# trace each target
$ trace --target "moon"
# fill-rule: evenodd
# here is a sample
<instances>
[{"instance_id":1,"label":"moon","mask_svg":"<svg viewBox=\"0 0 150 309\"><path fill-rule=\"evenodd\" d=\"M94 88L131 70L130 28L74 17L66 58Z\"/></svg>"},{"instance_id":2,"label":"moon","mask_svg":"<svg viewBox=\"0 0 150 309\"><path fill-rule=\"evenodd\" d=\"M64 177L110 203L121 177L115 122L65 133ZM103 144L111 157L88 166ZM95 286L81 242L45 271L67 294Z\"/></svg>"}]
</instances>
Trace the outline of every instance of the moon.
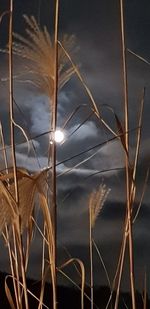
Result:
<instances>
[{"instance_id":1,"label":"moon","mask_svg":"<svg viewBox=\"0 0 150 309\"><path fill-rule=\"evenodd\" d=\"M64 140L65 136L64 132L61 130L59 129L55 131L54 138L56 143L60 143Z\"/></svg>"}]
</instances>

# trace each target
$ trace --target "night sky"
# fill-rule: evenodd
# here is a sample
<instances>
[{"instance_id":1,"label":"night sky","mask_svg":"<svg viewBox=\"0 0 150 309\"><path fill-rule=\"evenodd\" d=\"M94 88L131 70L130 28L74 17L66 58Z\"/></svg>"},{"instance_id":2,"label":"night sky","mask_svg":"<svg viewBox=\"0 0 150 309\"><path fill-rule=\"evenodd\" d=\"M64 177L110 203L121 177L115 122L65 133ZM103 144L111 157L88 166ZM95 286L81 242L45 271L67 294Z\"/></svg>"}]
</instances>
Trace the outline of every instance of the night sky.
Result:
<instances>
[{"instance_id":1,"label":"night sky","mask_svg":"<svg viewBox=\"0 0 150 309\"><path fill-rule=\"evenodd\" d=\"M58 237L58 264L67 259L66 249L72 256L81 258L85 263L88 277L89 264L88 257L89 253L88 246L89 237L88 232L88 195L103 182L111 191L96 223L94 233L94 237L99 247L111 279L112 280L116 267L122 236L125 213L125 188L124 153L118 140L107 143L109 139L113 137L97 118L93 114L89 119L90 109L90 102L78 78L74 76L59 93L58 102L58 116L57 125L61 128L71 113L79 106L77 112L65 128L66 141L57 147L57 171ZM59 37L64 33L75 35L75 46L72 57L79 66L82 75L93 95L101 114L111 127L116 130L114 115L112 109L123 122L123 89L119 0L60 0ZM46 167L47 161L46 153L48 142L48 134L38 138L34 137L48 131L50 115L47 96L29 84L14 81L14 94L16 102L23 112L24 118L20 113L17 107L15 107L15 118L33 138L39 160L38 163L32 150L28 156L27 146L21 133L16 130L16 143L23 143L16 147L17 153L17 165L33 172ZM149 145L150 139L149 135L150 131L149 117L150 113L150 66L129 53L127 58L129 97L130 153L133 161L136 142L136 132L140 102L143 86L146 90L143 119L141 144L137 176L137 195L134 207L136 208L140 199L147 170L149 166L150 149ZM149 37L150 21L150 0L125 0L125 17L126 47L150 62L150 41ZM134 237L136 288L143 290L144 274L146 269L149 278L150 268L148 261L150 257L150 241L149 222L150 218L149 193L150 186L148 182L140 213L134 225ZM14 0L14 31L24 34L25 24L22 17L23 14L33 15L53 33L53 21L54 5L52 0ZM1 66L0 73L0 116L4 129L4 133L7 145L9 145L8 104L8 84L4 80L8 75L8 60L6 55L1 52L0 59ZM38 267L40 252L38 234L34 240L30 264L31 268L29 275L38 278ZM94 259L95 283L99 285L107 283L104 271L95 252ZM0 44L3 49L8 41L8 18L4 17L0 25ZM18 74L22 70L24 65L20 59L14 56L14 74ZM128 269L128 264L126 261L122 287L129 290ZM7 270L5 253L2 249L0 256L0 270ZM0 0L0 13L8 9L9 1ZM94 148L87 152L69 160L72 156L101 143L101 147ZM91 155L90 159L70 171L68 170ZM75 133L71 135L82 122L83 124ZM71 273L76 277L74 270L70 269ZM1 170L3 167L3 162L1 162ZM59 281L64 282L60 276Z\"/></svg>"}]
</instances>

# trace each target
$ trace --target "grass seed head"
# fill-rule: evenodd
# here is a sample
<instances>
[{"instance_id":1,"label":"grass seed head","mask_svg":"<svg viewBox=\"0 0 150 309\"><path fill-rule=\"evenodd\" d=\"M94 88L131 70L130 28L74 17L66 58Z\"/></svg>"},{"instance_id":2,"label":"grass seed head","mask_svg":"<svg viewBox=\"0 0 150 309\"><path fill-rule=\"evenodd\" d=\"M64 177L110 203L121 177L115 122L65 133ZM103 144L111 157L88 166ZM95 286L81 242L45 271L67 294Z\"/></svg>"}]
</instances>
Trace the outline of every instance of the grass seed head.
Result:
<instances>
[{"instance_id":1,"label":"grass seed head","mask_svg":"<svg viewBox=\"0 0 150 309\"><path fill-rule=\"evenodd\" d=\"M90 196L89 201L89 210L90 214L91 226L93 228L95 224L96 220L102 209L105 202L110 191L110 188L106 188L108 187L106 185L102 183L99 187L97 191L93 191Z\"/></svg>"}]
</instances>

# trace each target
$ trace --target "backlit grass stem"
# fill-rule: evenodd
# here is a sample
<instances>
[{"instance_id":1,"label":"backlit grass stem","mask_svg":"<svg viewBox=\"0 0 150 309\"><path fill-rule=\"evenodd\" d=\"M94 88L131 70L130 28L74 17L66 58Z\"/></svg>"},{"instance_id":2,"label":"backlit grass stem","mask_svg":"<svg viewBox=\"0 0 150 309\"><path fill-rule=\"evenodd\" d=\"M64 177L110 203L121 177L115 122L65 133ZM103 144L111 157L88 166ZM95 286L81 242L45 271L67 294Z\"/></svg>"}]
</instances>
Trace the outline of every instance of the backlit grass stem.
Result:
<instances>
[{"instance_id":1,"label":"backlit grass stem","mask_svg":"<svg viewBox=\"0 0 150 309\"><path fill-rule=\"evenodd\" d=\"M18 184L17 180L16 163L15 146L14 125L13 118L14 120L13 101L13 52L12 48L13 42L12 43L13 23L13 0L10 0L10 4L9 25L9 48L8 46L9 52L9 103L10 123L10 136L11 140L12 156L13 170L14 174L15 194L16 204L19 205L19 201ZM23 256L22 243L20 231L20 219L18 215L18 222L15 228L15 231L18 235L18 241L19 239L18 248L20 256L21 267L23 282L24 291L25 303L26 309L28 309L28 302L27 291L25 274L25 270L23 260L24 260Z\"/></svg>"},{"instance_id":2,"label":"backlit grass stem","mask_svg":"<svg viewBox=\"0 0 150 309\"><path fill-rule=\"evenodd\" d=\"M135 284L134 269L134 265L133 244L133 239L132 224L132 220L131 216L132 212L130 197L130 192L131 188L130 187L131 181L130 176L129 157L129 134L125 133L125 144L127 153L125 153L126 178L126 197L127 209L128 227L129 235L128 233L129 247L130 271L131 297L132 295L132 309L136 309L135 296ZM128 95L128 87L127 74L126 53L125 39L124 20L124 1L120 0L121 31L122 45L122 51L123 71L123 75L124 95L124 110L125 128L125 132L127 132L128 132L129 128L129 116Z\"/></svg>"},{"instance_id":3,"label":"backlit grass stem","mask_svg":"<svg viewBox=\"0 0 150 309\"><path fill-rule=\"evenodd\" d=\"M54 90L52 100L52 114L51 124L52 138L51 157L52 171L51 178L51 196L50 200L52 212L53 235L54 237L54 249L53 254L54 254L53 258L54 268L54 277L53 298L53 309L57 309L57 212L56 191L56 145L54 136L55 134L57 122L57 107L58 85L58 29L59 7L59 0L56 0L55 5L55 24L54 45Z\"/></svg>"}]
</instances>

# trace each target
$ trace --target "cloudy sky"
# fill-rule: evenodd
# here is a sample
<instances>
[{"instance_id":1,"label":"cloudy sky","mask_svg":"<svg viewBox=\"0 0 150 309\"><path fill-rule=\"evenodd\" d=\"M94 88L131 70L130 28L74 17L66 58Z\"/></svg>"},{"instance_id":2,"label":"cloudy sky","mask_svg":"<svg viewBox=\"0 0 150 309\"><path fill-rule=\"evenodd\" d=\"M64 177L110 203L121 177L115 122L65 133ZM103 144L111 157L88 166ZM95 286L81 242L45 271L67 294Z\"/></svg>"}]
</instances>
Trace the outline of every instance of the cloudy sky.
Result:
<instances>
[{"instance_id":1,"label":"cloudy sky","mask_svg":"<svg viewBox=\"0 0 150 309\"><path fill-rule=\"evenodd\" d=\"M115 271L122 236L125 211L125 190L124 153L119 141L115 139L110 142L107 141L113 137L97 118L91 113L90 102L78 78L74 76L68 84L60 91L58 99L58 127L63 127L70 114L76 110L75 114L65 127L66 138L64 143L57 146L58 229L58 257L61 261L67 258L64 247L69 251L72 256L79 257L85 261L88 274L88 211L88 195L103 182L111 191L95 226L94 236L100 249L111 279ZM116 130L113 110L123 122L124 117L123 112L123 92L121 42L119 0L94 0L93 2L85 0L61 0L60 5L60 13L59 30L60 36L64 33L75 35L75 44L78 48L76 52L72 52L73 60L79 65L81 74L92 93L101 114L111 127ZM35 137L49 130L49 122L50 116L48 100L47 96L29 84L14 81L14 94L16 103L15 110L15 119L32 136L38 159L35 158L32 146L29 154L25 140L20 132L16 130L16 142L21 144L16 147L18 165L34 171L47 167L47 157L48 133L37 138ZM128 52L127 58L129 100L130 148L131 160L133 160L136 142L136 133L142 88L146 88L143 119L141 145L137 176L137 194L135 206L136 208L141 196L144 180L149 164L150 149L149 145L150 139L149 135L150 129L149 121L150 107L149 103L150 97L150 66ZM125 0L125 19L126 41L126 47L150 62L150 43L149 39L150 17L150 5L149 0ZM148 184L141 210L134 226L134 238L136 281L137 288L142 289L145 268L150 273L148 262L150 255L150 243L149 222L150 218L149 199L149 182ZM53 33L53 20L54 6L52 0L14 0L14 31L24 34L25 25L23 21L22 14L34 15L42 24L47 26L51 34ZM8 102L8 85L6 80L8 75L8 64L6 55L1 53L0 88L0 117L4 130L6 143L9 147ZM0 25L0 43L2 49L8 42L8 21L5 16ZM95 269L99 267L99 274L96 270L95 280L96 284L106 284L106 279L101 265L95 253ZM14 74L18 74L24 68L21 59L14 58ZM34 266L32 268L34 276L37 271L39 249L33 251ZM9 1L1 0L0 9L1 13L8 9ZM123 288L128 289L130 285L125 274L123 281ZM0 258L3 269L4 263L3 254ZM3 168L3 163L1 158L1 168ZM128 274L127 265L124 266Z\"/></svg>"}]
</instances>

